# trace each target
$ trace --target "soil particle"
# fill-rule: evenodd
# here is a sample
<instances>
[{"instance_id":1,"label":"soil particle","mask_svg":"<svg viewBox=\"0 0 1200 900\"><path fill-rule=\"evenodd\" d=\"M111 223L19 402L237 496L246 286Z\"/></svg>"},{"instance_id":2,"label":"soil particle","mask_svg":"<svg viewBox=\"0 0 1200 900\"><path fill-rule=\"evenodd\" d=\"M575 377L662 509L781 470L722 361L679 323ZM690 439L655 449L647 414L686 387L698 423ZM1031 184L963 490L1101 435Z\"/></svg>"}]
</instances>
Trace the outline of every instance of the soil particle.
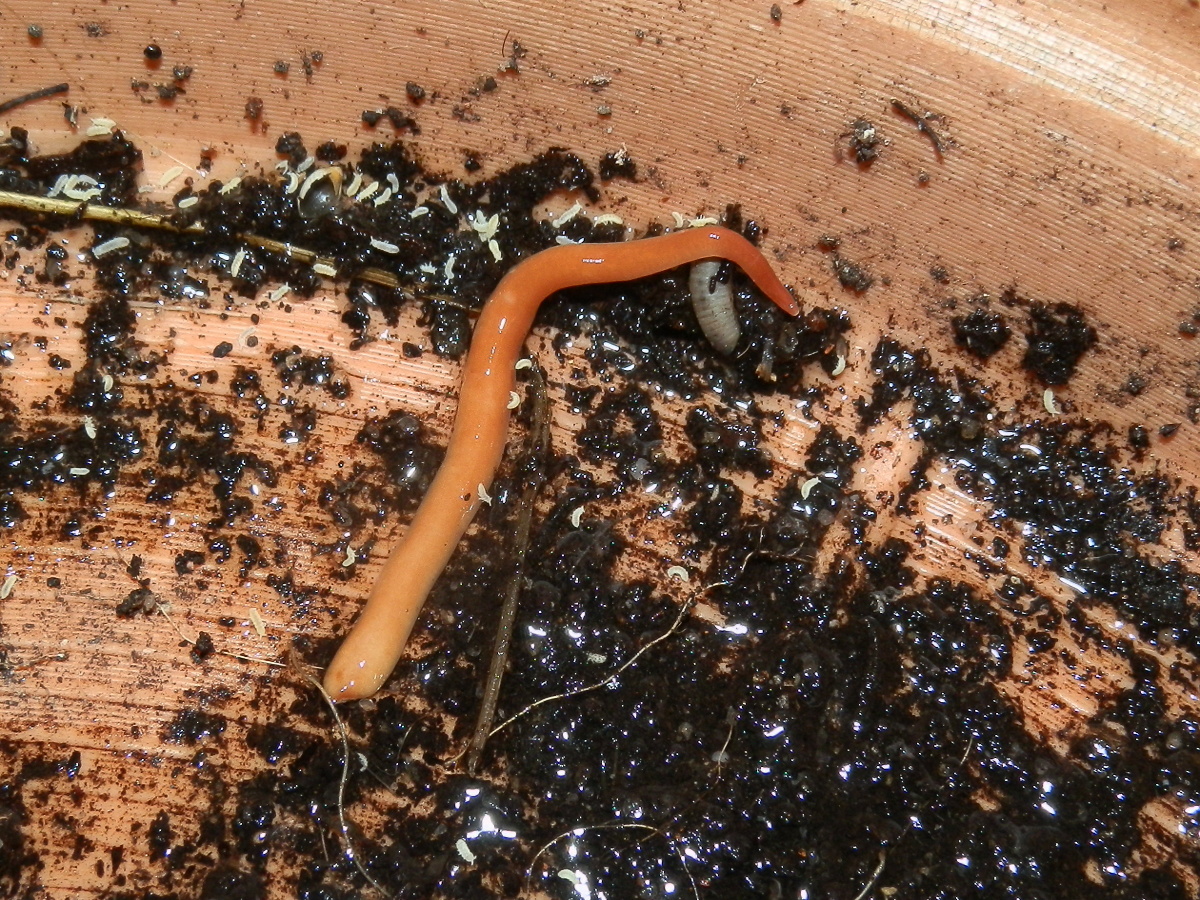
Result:
<instances>
[{"instance_id":1,"label":"soil particle","mask_svg":"<svg viewBox=\"0 0 1200 900\"><path fill-rule=\"evenodd\" d=\"M851 123L850 129L844 137L851 155L855 162L866 168L878 158L881 144L886 142L879 129L871 122L860 118Z\"/></svg>"},{"instance_id":2,"label":"soil particle","mask_svg":"<svg viewBox=\"0 0 1200 900\"><path fill-rule=\"evenodd\" d=\"M337 373L332 356L328 354L305 355L297 345L288 349L274 351L269 359L282 384L289 385L295 384L320 387L336 399L344 399L350 395L349 383L345 376Z\"/></svg>"},{"instance_id":3,"label":"soil particle","mask_svg":"<svg viewBox=\"0 0 1200 900\"><path fill-rule=\"evenodd\" d=\"M1091 327L1080 309L1067 303L1049 305L1036 302L1029 305L1028 316L1027 346L1022 365L1040 379L1044 384L1052 386L1066 384L1074 372L1079 360L1097 341L1096 330Z\"/></svg>"},{"instance_id":4,"label":"soil particle","mask_svg":"<svg viewBox=\"0 0 1200 900\"><path fill-rule=\"evenodd\" d=\"M952 321L955 343L983 360L988 359L1004 347L1011 335L1011 331L1003 314L982 308L977 308L965 316L955 317Z\"/></svg>"},{"instance_id":5,"label":"soil particle","mask_svg":"<svg viewBox=\"0 0 1200 900\"><path fill-rule=\"evenodd\" d=\"M140 614L148 616L154 614L158 610L159 600L153 591L145 587L141 587L130 592L116 607L116 613L118 617L131 618Z\"/></svg>"},{"instance_id":6,"label":"soil particle","mask_svg":"<svg viewBox=\"0 0 1200 900\"><path fill-rule=\"evenodd\" d=\"M211 635L206 631L200 631L190 652L191 659L198 664L203 662L215 652L215 646Z\"/></svg>"},{"instance_id":7,"label":"soil particle","mask_svg":"<svg viewBox=\"0 0 1200 900\"><path fill-rule=\"evenodd\" d=\"M855 293L862 293L868 290L874 283L874 277L861 265L835 255L832 261L833 270L841 285L845 288Z\"/></svg>"},{"instance_id":8,"label":"soil particle","mask_svg":"<svg viewBox=\"0 0 1200 900\"><path fill-rule=\"evenodd\" d=\"M618 178L622 178L632 181L637 179L637 163L623 150L613 152L607 153L601 158L598 168L599 177L606 182Z\"/></svg>"},{"instance_id":9,"label":"soil particle","mask_svg":"<svg viewBox=\"0 0 1200 900\"><path fill-rule=\"evenodd\" d=\"M225 718L218 714L205 712L195 707L182 709L162 729L161 737L165 742L193 746L208 738L219 738L226 728Z\"/></svg>"}]
</instances>

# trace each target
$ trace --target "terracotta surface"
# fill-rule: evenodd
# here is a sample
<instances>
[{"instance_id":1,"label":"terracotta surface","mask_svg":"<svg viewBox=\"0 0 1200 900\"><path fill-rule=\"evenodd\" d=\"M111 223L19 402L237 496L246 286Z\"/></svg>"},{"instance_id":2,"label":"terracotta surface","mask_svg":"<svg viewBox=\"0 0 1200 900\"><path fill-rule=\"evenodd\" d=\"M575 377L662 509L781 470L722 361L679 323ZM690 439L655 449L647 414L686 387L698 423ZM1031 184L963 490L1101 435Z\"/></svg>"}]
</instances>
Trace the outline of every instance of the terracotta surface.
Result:
<instances>
[{"instance_id":1,"label":"terracotta surface","mask_svg":"<svg viewBox=\"0 0 1200 900\"><path fill-rule=\"evenodd\" d=\"M783 277L813 303L851 308L853 345L823 420L845 424L870 375L866 357L884 329L928 348L936 364L962 364L950 341L945 299L1017 285L1026 296L1080 303L1100 331L1100 344L1056 399L1072 414L1109 420L1117 427L1185 422L1173 441L1153 443L1150 459L1191 484L1200 479L1200 446L1184 388L1198 379L1196 345L1176 330L1198 302L1200 9L1188 2L805 2L783 4L782 22L772 23L767 3L669 2L545 4L496 0L421 4L201 2L54 5L11 1L0 8L0 98L65 80L86 116L111 118L146 152L144 184L181 164L193 178L202 150L215 150L213 177L271 168L277 135L297 129L312 146L329 137L358 147L378 137L361 126L360 111L402 101L405 80L419 81L433 96L419 109L416 146L426 163L459 174L464 150L479 151L486 175L553 144L592 160L623 146L639 164L644 180L609 188L596 211L615 211L636 226L719 211L734 200L769 230L763 244ZM122 869L131 887L156 883L141 840L126 840L130 822L147 822L162 808L184 835L209 798L181 771L195 750L162 742L159 730L201 690L232 692L231 732L271 718L309 688L294 672L220 655L198 668L179 639L222 630L225 649L280 662L292 634L340 631L368 591L381 551L348 582L337 578L340 561L316 550L337 538L296 499L358 452L351 440L364 416L405 407L448 435L457 367L431 355L405 360L398 341L423 339L412 312L386 339L351 353L336 289L287 313L242 302L205 312L148 301L139 304L138 338L166 351L179 378L216 369L222 382L195 390L222 402L235 364L261 364L271 344L332 352L354 383L349 401L322 401L317 468L283 479L278 510L255 524L263 545L289 553L297 583L330 587L308 620L295 621L260 577L238 579L235 566L206 569L207 591L174 572L175 555L202 546L202 526L215 512L209 491L186 493L169 513L144 508L141 490L120 490L112 497L48 495L47 510L71 503L89 511L86 541L62 539L38 517L0 538L0 573L20 578L0 607L0 638L9 660L0 677L0 729L21 747L57 758L83 752L78 783L48 781L26 830L47 864L37 877L49 897L87 897L113 886L109 847L128 843ZM62 292L5 275L0 285L3 331L20 339L17 363L3 372L3 388L32 403L68 386L70 375L45 364L49 352L79 361L84 276ZM1091 677L1039 661L1003 686L1035 734L1061 750L1089 712L1127 680L1126 662L1097 651ZM951 484L922 496L929 537L921 568L983 580L961 560L980 530L978 511ZM156 80L141 51L151 40L163 46L162 72L179 62L195 68L186 93L172 104L141 99L130 79ZM171 616L116 620L111 608L132 586L124 570L136 552ZM27 127L41 152L73 145L56 99L13 110L2 122ZM670 525L642 523L631 508L622 512L633 537L651 537L624 561L631 572L664 572L671 560ZM842 252L885 280L860 298L842 291L815 241L826 232L842 237ZM882 157L867 170L842 159L843 135L855 118L871 118L889 139ZM909 469L904 439L882 427L863 444L894 438L894 455L872 459L859 487L894 491ZM782 481L801 458L813 426L779 400L786 424L771 438ZM1010 401L1036 413L1042 389L1016 368L1019 350L1011 344L990 373L1009 368ZM954 144L943 154L889 105L893 98L944 117L936 127ZM212 762L242 776L262 764L238 739L227 739ZM1171 705L1200 714L1191 658L1187 676L1169 687ZM1163 805L1147 852L1173 855L1172 809ZM515 37L527 50L519 75L497 74ZM1148 375L1151 386L1135 398L1117 390L1133 371ZM1067 597L1057 579L1017 568L1048 594ZM249 96L263 100L265 125L258 130L243 116ZM553 439L565 446L574 424L558 404ZM268 428L256 446L268 457L287 453ZM314 49L325 57L308 80L298 54ZM908 537L915 520L892 518L878 527ZM488 74L500 81L496 92L471 93ZM236 351L217 361L210 350L227 339ZM36 46L24 34L33 21L46 31ZM287 78L271 72L276 58L292 62ZM248 623L253 608L266 624L261 637ZM244 343L255 310L257 350ZM929 279L937 265L949 270L948 285ZM237 632L215 625L222 615L239 619ZM1183 554L1174 532L1160 552Z\"/></svg>"}]
</instances>

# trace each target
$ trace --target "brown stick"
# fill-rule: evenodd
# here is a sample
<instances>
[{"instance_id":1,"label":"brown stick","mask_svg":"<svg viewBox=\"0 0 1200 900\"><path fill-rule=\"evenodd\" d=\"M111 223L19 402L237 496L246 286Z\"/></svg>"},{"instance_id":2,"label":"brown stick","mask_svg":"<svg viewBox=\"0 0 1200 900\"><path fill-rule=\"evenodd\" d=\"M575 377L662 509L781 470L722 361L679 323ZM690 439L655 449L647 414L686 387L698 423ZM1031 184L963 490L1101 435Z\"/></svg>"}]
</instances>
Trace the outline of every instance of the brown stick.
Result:
<instances>
[{"instance_id":1,"label":"brown stick","mask_svg":"<svg viewBox=\"0 0 1200 900\"><path fill-rule=\"evenodd\" d=\"M492 727L512 638L518 603L525 576L525 559L530 534L534 501L545 480L541 476L549 446L549 404L543 372L535 362L531 369L533 406L531 430L523 470L535 465L536 471L528 473L518 508L516 530L510 551L511 569L505 585L504 596L482 702L470 744L466 767L469 775L475 774Z\"/></svg>"}]
</instances>

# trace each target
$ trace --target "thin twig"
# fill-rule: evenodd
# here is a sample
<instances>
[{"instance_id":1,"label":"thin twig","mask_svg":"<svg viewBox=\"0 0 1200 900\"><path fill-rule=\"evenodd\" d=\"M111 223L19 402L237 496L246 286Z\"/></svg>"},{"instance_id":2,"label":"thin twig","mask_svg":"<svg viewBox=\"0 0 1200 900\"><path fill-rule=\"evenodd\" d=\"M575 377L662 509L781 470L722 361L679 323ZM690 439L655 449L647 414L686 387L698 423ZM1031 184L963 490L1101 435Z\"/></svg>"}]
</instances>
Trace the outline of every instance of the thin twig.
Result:
<instances>
[{"instance_id":1,"label":"thin twig","mask_svg":"<svg viewBox=\"0 0 1200 900\"><path fill-rule=\"evenodd\" d=\"M930 119L941 118L934 114L926 112L923 113L913 109L899 99L892 99L891 104L894 110L914 123L918 130L929 138L939 159L953 142L943 138L933 127L930 123Z\"/></svg>"},{"instance_id":2,"label":"thin twig","mask_svg":"<svg viewBox=\"0 0 1200 900\"><path fill-rule=\"evenodd\" d=\"M39 89L18 97L0 103L0 115L15 108L28 103L67 92L69 88L69 83L61 83L55 85Z\"/></svg>"},{"instance_id":3,"label":"thin twig","mask_svg":"<svg viewBox=\"0 0 1200 900\"><path fill-rule=\"evenodd\" d=\"M182 227L173 222L169 216L123 207L108 207L85 201L46 197L10 191L0 191L0 206L34 212L155 230L184 235L203 235L206 231L205 226L198 222ZM321 265L336 269L337 261L333 258L319 255L316 251L274 239L250 233L237 234L237 239L251 246L309 265ZM398 290L403 290L401 282L395 274L376 267L367 267L350 272L349 278L376 284ZM405 291L409 297L434 300L471 311L476 311L474 307L463 304L450 295L429 293L420 295Z\"/></svg>"},{"instance_id":4,"label":"thin twig","mask_svg":"<svg viewBox=\"0 0 1200 900\"><path fill-rule=\"evenodd\" d=\"M581 695L598 690L612 683L642 656L658 644L666 640L677 632L682 622L696 602L695 594L681 606L673 623L665 632L642 646L631 656L602 680L580 688L543 697L531 703L492 729L488 736L496 734L518 719L544 704Z\"/></svg>"},{"instance_id":5,"label":"thin twig","mask_svg":"<svg viewBox=\"0 0 1200 900\"><path fill-rule=\"evenodd\" d=\"M729 727L725 740L717 756L716 778L720 779L721 769L727 757L727 750L731 742L738 719L738 711L731 706L727 713L727 720Z\"/></svg>"},{"instance_id":6,"label":"thin twig","mask_svg":"<svg viewBox=\"0 0 1200 900\"><path fill-rule=\"evenodd\" d=\"M535 361L531 369L532 418L527 451L517 470L525 473L526 483L519 502L515 534L510 551L510 572L504 588L504 597L480 710L470 743L466 766L468 774L475 775L493 723L512 638L515 619L525 573L525 564L535 500L545 480L542 475L549 446L549 402L544 374Z\"/></svg>"},{"instance_id":7,"label":"thin twig","mask_svg":"<svg viewBox=\"0 0 1200 900\"><path fill-rule=\"evenodd\" d=\"M165 216L122 207L108 207L84 201L47 197L10 191L0 191L0 206L70 217L79 217L86 220L120 224L179 233L202 234L204 227L198 223L182 229Z\"/></svg>"}]
</instances>

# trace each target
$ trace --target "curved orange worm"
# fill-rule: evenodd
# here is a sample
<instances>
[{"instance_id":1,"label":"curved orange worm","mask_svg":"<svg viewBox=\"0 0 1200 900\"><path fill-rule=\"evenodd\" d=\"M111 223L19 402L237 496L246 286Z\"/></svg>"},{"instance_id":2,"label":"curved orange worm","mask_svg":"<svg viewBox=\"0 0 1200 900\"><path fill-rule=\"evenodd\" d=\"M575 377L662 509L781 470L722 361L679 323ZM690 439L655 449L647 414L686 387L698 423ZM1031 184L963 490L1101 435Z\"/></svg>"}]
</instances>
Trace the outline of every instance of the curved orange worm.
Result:
<instances>
[{"instance_id":1,"label":"curved orange worm","mask_svg":"<svg viewBox=\"0 0 1200 900\"><path fill-rule=\"evenodd\" d=\"M489 488L502 457L508 431L510 393L515 387L515 367L540 303L554 292L573 286L635 280L703 259L722 258L737 264L767 297L788 314L797 315L799 306L758 250L741 235L721 227L704 227L623 243L563 245L549 248L522 261L503 277L481 310L464 368L457 412L445 457L405 536L386 561L363 611L339 648L324 677L325 690L336 700L358 699L374 695L394 669L427 596L475 514L481 489Z\"/></svg>"}]
</instances>

